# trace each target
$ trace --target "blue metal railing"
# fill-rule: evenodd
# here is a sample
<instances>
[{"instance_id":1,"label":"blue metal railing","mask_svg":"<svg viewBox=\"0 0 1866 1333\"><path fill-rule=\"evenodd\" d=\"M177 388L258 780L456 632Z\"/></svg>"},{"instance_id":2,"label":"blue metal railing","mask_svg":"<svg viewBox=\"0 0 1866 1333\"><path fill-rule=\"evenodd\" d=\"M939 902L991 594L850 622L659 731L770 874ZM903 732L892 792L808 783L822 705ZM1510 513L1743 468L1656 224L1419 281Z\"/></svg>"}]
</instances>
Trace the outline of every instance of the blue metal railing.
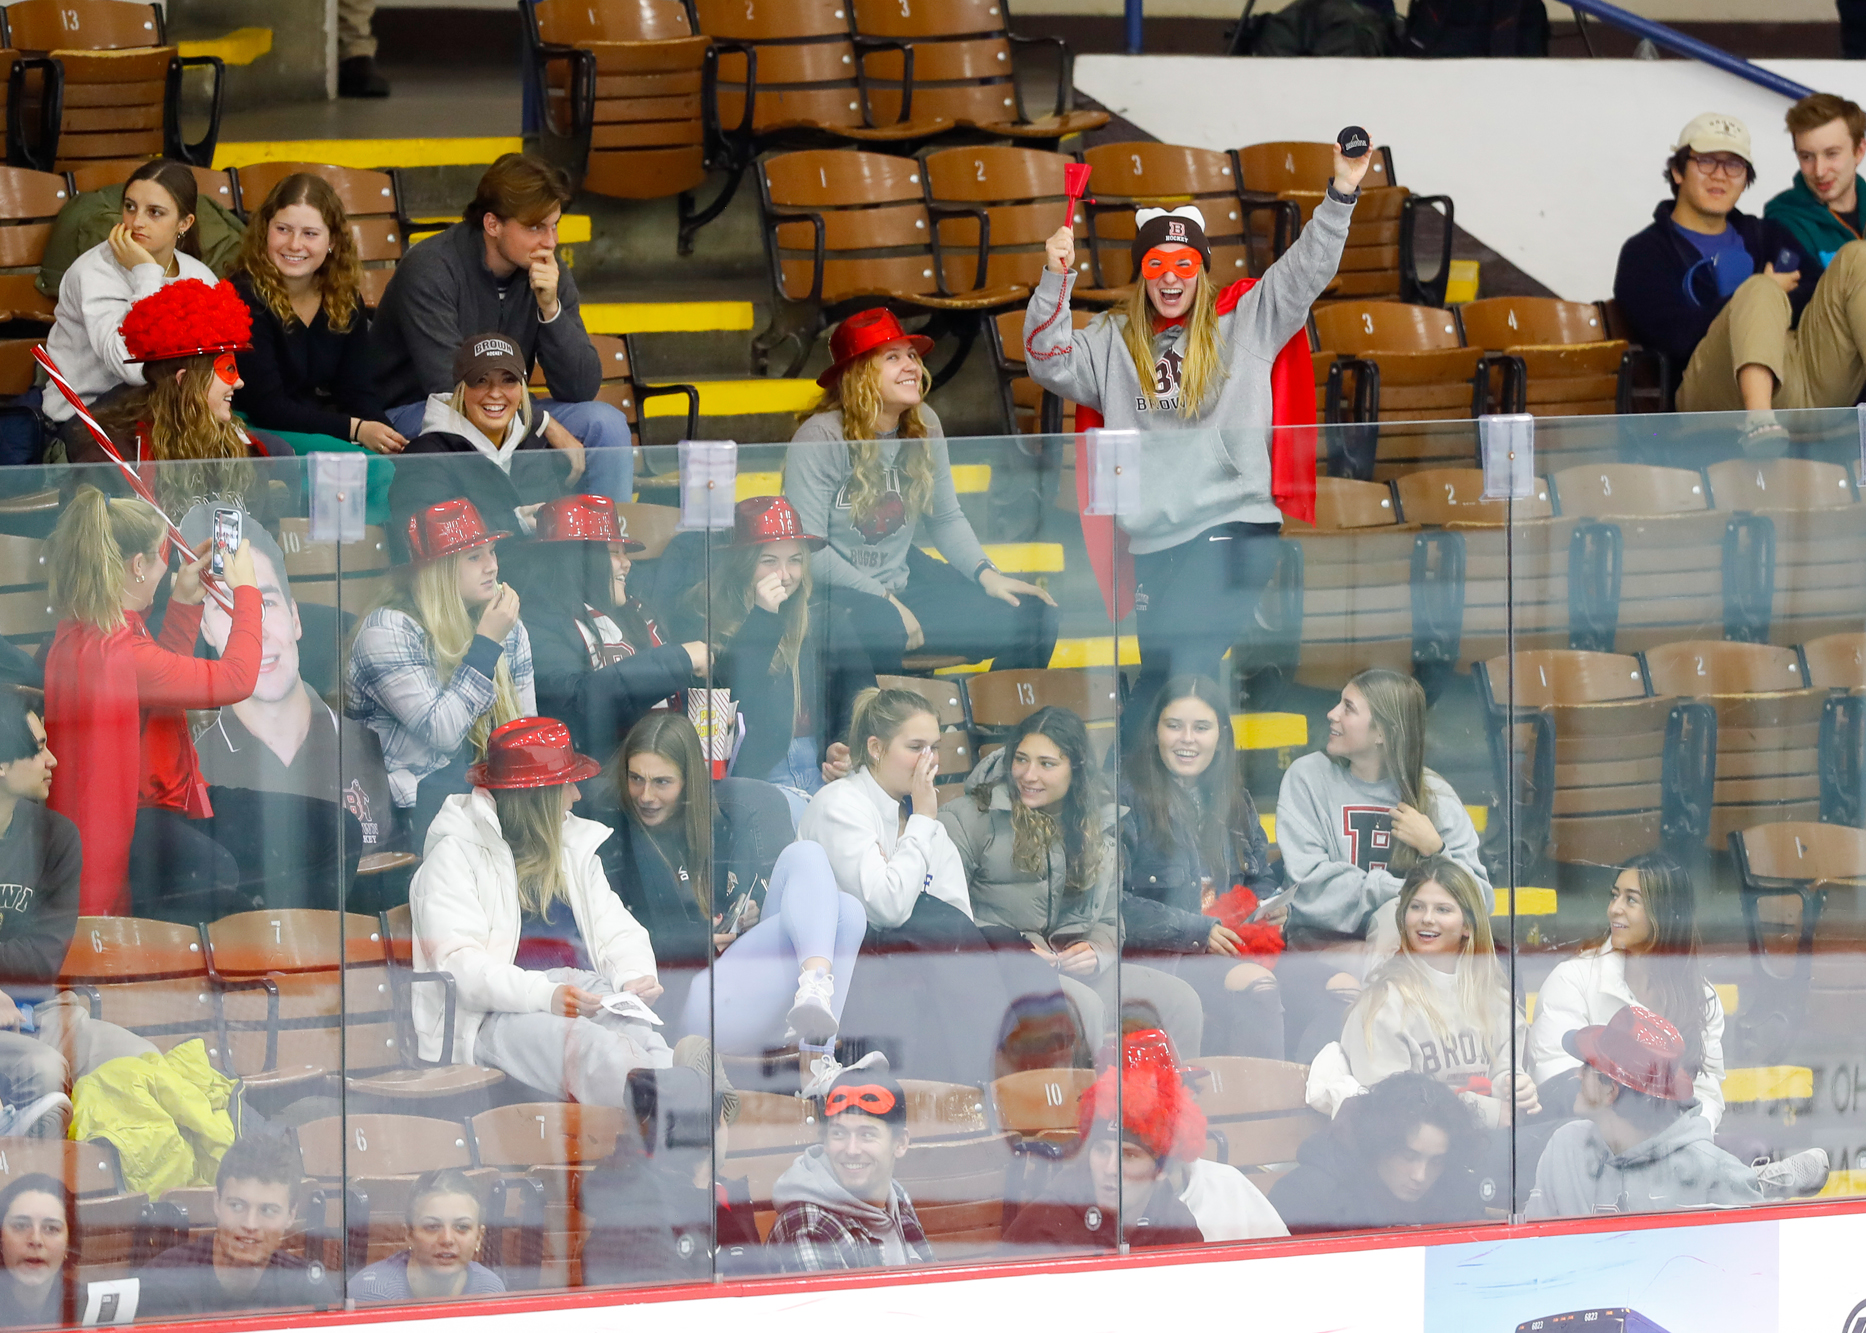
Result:
<instances>
[{"instance_id":1,"label":"blue metal railing","mask_svg":"<svg viewBox=\"0 0 1866 1333\"><path fill-rule=\"evenodd\" d=\"M1143 45L1142 26L1143 0L1125 0L1126 54L1141 54Z\"/></svg>"},{"instance_id":2,"label":"blue metal railing","mask_svg":"<svg viewBox=\"0 0 1866 1333\"><path fill-rule=\"evenodd\" d=\"M1562 0L1579 15L1589 16L1636 34L1667 50L1697 60L1766 88L1792 100L1799 100L1815 91L1667 26L1628 11L1604 0ZM1139 0L1129 0L1130 14L1139 10Z\"/></svg>"}]
</instances>

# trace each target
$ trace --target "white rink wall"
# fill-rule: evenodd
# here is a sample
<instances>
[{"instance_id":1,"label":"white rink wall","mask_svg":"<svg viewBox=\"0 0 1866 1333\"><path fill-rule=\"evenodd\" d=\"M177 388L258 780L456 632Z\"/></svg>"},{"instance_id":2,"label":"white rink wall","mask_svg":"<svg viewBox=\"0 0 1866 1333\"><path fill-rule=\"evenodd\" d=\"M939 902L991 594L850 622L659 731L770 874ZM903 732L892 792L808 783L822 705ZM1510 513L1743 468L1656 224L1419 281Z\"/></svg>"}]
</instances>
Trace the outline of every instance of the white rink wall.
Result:
<instances>
[{"instance_id":1,"label":"white rink wall","mask_svg":"<svg viewBox=\"0 0 1866 1333\"><path fill-rule=\"evenodd\" d=\"M1715 110L1739 115L1750 126L1759 178L1741 206L1753 213L1794 178L1794 158L1783 120L1787 99L1727 73L1687 61L1250 59L1178 56L1082 56L1076 64L1076 87L1161 140L1218 149L1276 140L1331 140L1345 124L1360 124L1393 150L1397 180L1417 193L1451 195L1460 226L1566 299L1608 298L1620 245L1647 222L1665 193L1660 170L1682 125L1699 112ZM1766 68L1813 89L1838 92L1866 105L1866 61L1758 61Z\"/></svg>"}]
</instances>

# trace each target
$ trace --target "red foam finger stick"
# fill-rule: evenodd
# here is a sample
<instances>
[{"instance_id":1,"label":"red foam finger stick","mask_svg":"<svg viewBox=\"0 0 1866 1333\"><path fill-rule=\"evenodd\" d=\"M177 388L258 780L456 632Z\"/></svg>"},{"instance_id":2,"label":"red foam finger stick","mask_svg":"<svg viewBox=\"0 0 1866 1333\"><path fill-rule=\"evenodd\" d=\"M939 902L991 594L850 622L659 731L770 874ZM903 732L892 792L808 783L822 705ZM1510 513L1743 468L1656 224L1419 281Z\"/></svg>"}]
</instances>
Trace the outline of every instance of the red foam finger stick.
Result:
<instances>
[{"instance_id":1,"label":"red foam finger stick","mask_svg":"<svg viewBox=\"0 0 1866 1333\"><path fill-rule=\"evenodd\" d=\"M1080 163L1069 163L1064 166L1065 193L1069 203L1068 226L1074 227L1077 206L1084 195L1092 169L1089 165Z\"/></svg>"},{"instance_id":2,"label":"red foam finger stick","mask_svg":"<svg viewBox=\"0 0 1866 1333\"><path fill-rule=\"evenodd\" d=\"M78 393L64 376L42 344L33 349L34 358L45 370L51 382L71 404L77 416L93 437L108 459L116 464L135 493L154 508L164 522L170 547L181 553L184 563L192 563L197 555L186 543L178 527L161 509L153 492L137 471L122 458L108 435L88 411ZM202 577L204 587L230 614L234 608L231 590L217 577L203 570Z\"/></svg>"}]
</instances>

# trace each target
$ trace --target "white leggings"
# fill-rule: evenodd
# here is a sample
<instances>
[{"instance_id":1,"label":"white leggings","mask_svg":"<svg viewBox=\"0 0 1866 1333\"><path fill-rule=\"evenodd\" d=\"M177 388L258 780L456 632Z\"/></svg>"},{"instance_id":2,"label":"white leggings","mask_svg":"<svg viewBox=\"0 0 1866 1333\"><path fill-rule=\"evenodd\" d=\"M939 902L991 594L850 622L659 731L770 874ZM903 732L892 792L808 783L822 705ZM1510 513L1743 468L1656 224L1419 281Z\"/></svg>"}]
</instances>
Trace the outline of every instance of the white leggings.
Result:
<instances>
[{"instance_id":1,"label":"white leggings","mask_svg":"<svg viewBox=\"0 0 1866 1333\"><path fill-rule=\"evenodd\" d=\"M709 1034L717 1050L740 1055L758 1054L781 1037L803 958L830 958L835 983L831 1009L840 1021L867 922L862 904L839 890L824 849L814 841L791 843L777 859L767 890L760 921L715 959L709 978L697 976L689 993L680 1027L684 1034Z\"/></svg>"}]
</instances>

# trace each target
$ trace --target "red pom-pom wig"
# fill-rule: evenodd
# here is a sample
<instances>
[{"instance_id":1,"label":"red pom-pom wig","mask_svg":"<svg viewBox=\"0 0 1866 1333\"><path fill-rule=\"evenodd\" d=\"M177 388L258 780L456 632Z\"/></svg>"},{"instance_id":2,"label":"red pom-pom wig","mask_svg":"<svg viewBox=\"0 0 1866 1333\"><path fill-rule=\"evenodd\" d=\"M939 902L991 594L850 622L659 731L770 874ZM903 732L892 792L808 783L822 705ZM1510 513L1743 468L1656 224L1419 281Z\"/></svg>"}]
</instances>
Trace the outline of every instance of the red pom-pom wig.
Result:
<instances>
[{"instance_id":1,"label":"red pom-pom wig","mask_svg":"<svg viewBox=\"0 0 1866 1333\"><path fill-rule=\"evenodd\" d=\"M152 362L251 349L251 312L232 285L224 281L211 285L195 278L170 282L132 306L121 327L131 362Z\"/></svg>"},{"instance_id":2,"label":"red pom-pom wig","mask_svg":"<svg viewBox=\"0 0 1866 1333\"><path fill-rule=\"evenodd\" d=\"M1192 1161L1203 1152L1208 1122L1181 1076L1170 1041L1162 1031L1148 1030L1126 1035L1120 1065L1106 1068L1082 1097L1079 1106L1079 1129L1085 1143L1099 1119L1112 1119L1116 1111L1117 1083L1119 1079L1119 1111L1122 1133L1143 1145L1160 1163L1169 1160Z\"/></svg>"}]
</instances>

